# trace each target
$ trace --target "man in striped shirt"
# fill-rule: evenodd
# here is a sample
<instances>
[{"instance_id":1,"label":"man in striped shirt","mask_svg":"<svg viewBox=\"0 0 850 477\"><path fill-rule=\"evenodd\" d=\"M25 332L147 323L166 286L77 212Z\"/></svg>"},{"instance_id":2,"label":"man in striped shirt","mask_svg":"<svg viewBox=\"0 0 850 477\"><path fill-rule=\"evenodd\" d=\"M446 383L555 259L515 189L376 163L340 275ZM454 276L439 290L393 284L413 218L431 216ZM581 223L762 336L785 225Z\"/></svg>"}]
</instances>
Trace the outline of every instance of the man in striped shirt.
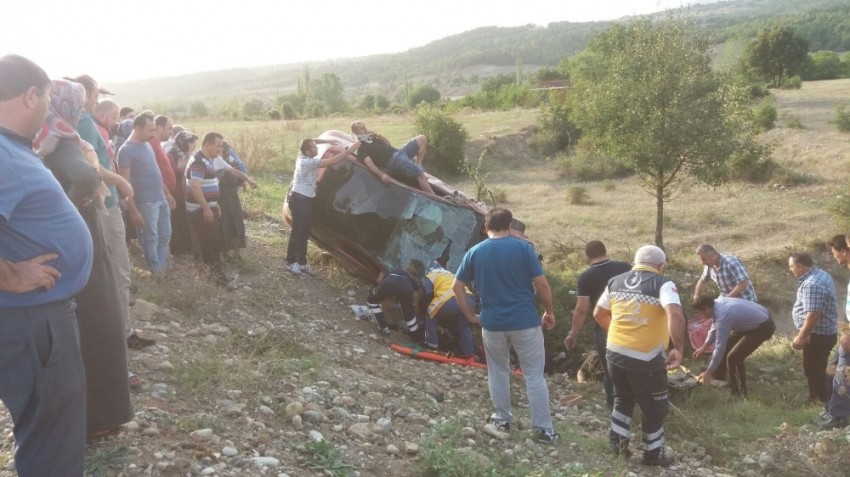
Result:
<instances>
[{"instance_id":1,"label":"man in striped shirt","mask_svg":"<svg viewBox=\"0 0 850 477\"><path fill-rule=\"evenodd\" d=\"M209 132L203 137L201 149L195 153L186 170L186 209L190 224L198 238L204 263L215 276L219 285L234 289L236 284L227 280L223 267L221 254L223 243L219 221L221 213L217 202L219 197L219 182L217 171L222 170L226 173L231 173L256 188L256 182L237 169L233 168L221 158L223 136L216 132Z\"/></svg>"}]
</instances>

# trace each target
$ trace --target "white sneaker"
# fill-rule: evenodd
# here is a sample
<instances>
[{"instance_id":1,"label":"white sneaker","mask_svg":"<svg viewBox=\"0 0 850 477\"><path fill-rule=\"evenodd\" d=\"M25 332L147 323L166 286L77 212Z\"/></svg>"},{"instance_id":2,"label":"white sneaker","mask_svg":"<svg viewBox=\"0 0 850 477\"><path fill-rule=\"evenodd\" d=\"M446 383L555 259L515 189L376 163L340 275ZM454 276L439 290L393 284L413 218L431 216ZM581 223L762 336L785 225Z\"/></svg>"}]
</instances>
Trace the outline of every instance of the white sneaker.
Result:
<instances>
[{"instance_id":1,"label":"white sneaker","mask_svg":"<svg viewBox=\"0 0 850 477\"><path fill-rule=\"evenodd\" d=\"M302 272L301 267L296 263L292 263L286 265L285 269L291 273L296 275L300 275Z\"/></svg>"},{"instance_id":2,"label":"white sneaker","mask_svg":"<svg viewBox=\"0 0 850 477\"><path fill-rule=\"evenodd\" d=\"M300 271L305 274L312 274L312 270L309 266L309 265L304 264L306 265L299 265Z\"/></svg>"},{"instance_id":3,"label":"white sneaker","mask_svg":"<svg viewBox=\"0 0 850 477\"><path fill-rule=\"evenodd\" d=\"M350 309L354 318L358 320L372 321L371 314L367 306L359 305L350 305Z\"/></svg>"}]
</instances>

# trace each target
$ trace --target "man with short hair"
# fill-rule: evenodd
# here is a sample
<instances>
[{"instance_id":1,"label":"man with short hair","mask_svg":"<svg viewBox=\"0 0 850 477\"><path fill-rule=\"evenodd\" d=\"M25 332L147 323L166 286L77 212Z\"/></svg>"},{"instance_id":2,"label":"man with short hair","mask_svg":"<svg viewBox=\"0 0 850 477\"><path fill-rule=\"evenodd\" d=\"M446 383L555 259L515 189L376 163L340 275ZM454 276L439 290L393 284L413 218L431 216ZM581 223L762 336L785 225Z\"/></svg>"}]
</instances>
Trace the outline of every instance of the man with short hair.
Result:
<instances>
[{"instance_id":1,"label":"man with short hair","mask_svg":"<svg viewBox=\"0 0 850 477\"><path fill-rule=\"evenodd\" d=\"M612 278L597 302L593 318L608 332L607 347L607 359L614 390L614 400L609 437L611 448L616 456L629 457L630 428L635 404L639 405L642 415L643 465L669 467L674 460L665 454L664 420L669 410L666 367L679 367L683 352L685 323L678 291L674 283L662 274L666 265L666 253L655 245L644 245L636 251L633 270ZM675 348L664 354L671 339Z\"/></svg>"},{"instance_id":2,"label":"man with short hair","mask_svg":"<svg viewBox=\"0 0 850 477\"><path fill-rule=\"evenodd\" d=\"M367 306L382 335L387 336L390 332L381 303L387 300L392 300L398 303L401 309L402 321L410 339L416 343L421 342L425 335L424 323L416 316L416 305L419 301L421 290L418 280L424 273L424 266L421 261L413 259L403 268L394 268L380 274L377 285L371 290L367 298Z\"/></svg>"},{"instance_id":3,"label":"man with short hair","mask_svg":"<svg viewBox=\"0 0 850 477\"><path fill-rule=\"evenodd\" d=\"M157 115L155 119L156 128L149 142L155 154L157 165L160 170L167 193L167 195L173 197L177 192L176 176L168 156L162 147L162 143L170 138L173 130L173 122L169 117L162 115ZM171 209L175 208L172 205Z\"/></svg>"},{"instance_id":4,"label":"man with short hair","mask_svg":"<svg viewBox=\"0 0 850 477\"><path fill-rule=\"evenodd\" d=\"M228 280L225 274L222 261L223 241L219 221L221 213L218 205L219 191L219 182L217 171L221 170L249 183L252 187L256 187L256 182L237 169L233 168L220 157L223 140L223 136L216 132L209 132L203 137L201 149L194 154L186 169L186 209L190 225L198 238L204 263L216 277L217 284L230 290L236 290L235 280Z\"/></svg>"},{"instance_id":5,"label":"man with short hair","mask_svg":"<svg viewBox=\"0 0 850 477\"><path fill-rule=\"evenodd\" d=\"M698 358L711 345L716 343L708 368L699 376L704 384L710 384L718 369L725 369L724 375L728 377L731 393L736 396L747 397L747 390L744 360L764 342L772 337L776 329L775 324L768 310L757 303L739 298L725 297L713 298L704 294L693 303L694 310L704 319L714 319L704 344L694 351L694 358Z\"/></svg>"},{"instance_id":6,"label":"man with short hair","mask_svg":"<svg viewBox=\"0 0 850 477\"><path fill-rule=\"evenodd\" d=\"M362 142L356 155L371 172L382 180L385 184L391 184L391 176L405 177L416 180L421 190L433 195L434 193L423 170L422 166L428 145L428 138L424 135L419 135L410 140L400 149L395 149L384 136L367 130L365 124L361 121L354 121L350 128L356 140ZM382 168L388 171L383 173Z\"/></svg>"},{"instance_id":7,"label":"man with short hair","mask_svg":"<svg viewBox=\"0 0 850 477\"><path fill-rule=\"evenodd\" d=\"M133 108L125 106L126 107L121 107L119 113L119 118L121 121L128 120L132 120L135 116L135 112Z\"/></svg>"},{"instance_id":8,"label":"man with short hair","mask_svg":"<svg viewBox=\"0 0 850 477\"><path fill-rule=\"evenodd\" d=\"M131 183L135 192L133 198L126 201L129 217L138 232L147 266L155 278L161 278L167 270L169 251L169 243L171 234L170 209L174 207L173 199L165 187L154 152L149 142L156 129L153 112L145 111L133 119L133 132L118 152L119 173Z\"/></svg>"},{"instance_id":9,"label":"man with short hair","mask_svg":"<svg viewBox=\"0 0 850 477\"><path fill-rule=\"evenodd\" d=\"M31 139L43 124L49 103L50 79L38 65L18 55L0 56L0 168L7 180L0 181L0 342L0 397L12 417L15 440L15 469L20 477L63 476L83 476L86 438L86 387L73 298L88 282L93 258L93 242L86 224L57 181L33 151Z\"/></svg>"},{"instance_id":10,"label":"man with short hair","mask_svg":"<svg viewBox=\"0 0 850 477\"><path fill-rule=\"evenodd\" d=\"M489 391L495 409L489 420L499 430L509 430L512 419L510 392L510 348L516 352L525 380L531 416L531 425L540 443L554 443L559 437L553 426L550 410L548 386L544 378L545 354L542 326L551 329L556 324L551 290L534 248L527 242L510 235L512 215L508 209L493 208L486 216L484 225L488 238L467 251L459 267L452 287L459 307L471 323L480 323L487 362ZM481 315L476 316L466 300L466 286L473 281L481 299ZM535 301L535 290L546 311L539 317Z\"/></svg>"},{"instance_id":11,"label":"man with short hair","mask_svg":"<svg viewBox=\"0 0 850 477\"><path fill-rule=\"evenodd\" d=\"M704 270L696 285L693 297L694 301L704 293L707 283L712 281L716 283L722 296L741 298L756 302L757 296L749 276L741 261L736 256L719 254L713 246L708 244L703 244L698 247L696 252L704 266Z\"/></svg>"},{"instance_id":12,"label":"man with short hair","mask_svg":"<svg viewBox=\"0 0 850 477\"><path fill-rule=\"evenodd\" d=\"M578 335L582 327L588 313L593 311L600 296L605 289L610 279L631 269L631 265L626 262L618 261L612 261L608 256L606 246L600 240L592 240L585 245L585 255L591 266L578 277L576 302L573 312L571 329L564 341L565 346L569 351L575 347ZM603 381L608 407L613 408L613 386L607 368L606 351L607 333L599 324L594 322L594 340L598 359L603 371Z\"/></svg>"},{"instance_id":13,"label":"man with short hair","mask_svg":"<svg viewBox=\"0 0 850 477\"><path fill-rule=\"evenodd\" d=\"M847 427L850 414L850 395L848 387L850 383L846 374L847 365L850 358L850 328L846 322L839 329L840 333L838 346L829 361L834 368L832 379L827 379L828 395L828 401L824 409L818 417L817 423L821 428ZM850 268L850 248L846 234L840 234L832 237L828 243L835 261L841 265ZM848 321L850 321L850 296L847 296L845 304L845 314ZM848 291L850 291L850 283L848 283Z\"/></svg>"},{"instance_id":14,"label":"man with short hair","mask_svg":"<svg viewBox=\"0 0 850 477\"><path fill-rule=\"evenodd\" d=\"M792 342L792 348L803 351L803 368L808 384L810 401L824 403L828 402L828 387L826 373L826 368L830 352L837 342L837 325L836 292L832 277L825 271L815 266L809 254L802 252L791 254L788 261L790 271L798 280L796 301L792 309L792 319L798 331Z\"/></svg>"}]
</instances>

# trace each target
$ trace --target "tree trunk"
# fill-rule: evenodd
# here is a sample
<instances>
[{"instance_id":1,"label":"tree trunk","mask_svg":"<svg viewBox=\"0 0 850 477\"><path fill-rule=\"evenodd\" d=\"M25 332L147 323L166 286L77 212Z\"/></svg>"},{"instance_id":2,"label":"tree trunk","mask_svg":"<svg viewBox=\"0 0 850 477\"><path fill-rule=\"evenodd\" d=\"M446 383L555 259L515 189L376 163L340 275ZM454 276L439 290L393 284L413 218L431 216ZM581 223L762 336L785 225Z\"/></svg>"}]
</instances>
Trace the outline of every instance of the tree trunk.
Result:
<instances>
[{"instance_id":1,"label":"tree trunk","mask_svg":"<svg viewBox=\"0 0 850 477\"><path fill-rule=\"evenodd\" d=\"M657 208L655 238L655 245L663 249L664 249L663 240L663 231L664 197L664 191L663 184L659 182L656 186L656 202Z\"/></svg>"}]
</instances>

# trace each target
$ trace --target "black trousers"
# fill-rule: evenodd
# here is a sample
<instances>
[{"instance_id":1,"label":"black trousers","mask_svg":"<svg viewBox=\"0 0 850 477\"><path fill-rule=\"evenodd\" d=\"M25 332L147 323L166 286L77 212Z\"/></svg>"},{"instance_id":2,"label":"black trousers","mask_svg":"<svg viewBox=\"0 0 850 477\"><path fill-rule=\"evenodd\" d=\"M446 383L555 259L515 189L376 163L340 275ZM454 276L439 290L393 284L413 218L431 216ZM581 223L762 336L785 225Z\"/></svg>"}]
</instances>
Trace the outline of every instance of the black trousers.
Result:
<instances>
[{"instance_id":1,"label":"black trousers","mask_svg":"<svg viewBox=\"0 0 850 477\"><path fill-rule=\"evenodd\" d=\"M223 246L219 217L217 215L217 210L213 209L213 220L209 222L204 221L203 212L200 210L187 214L190 224L198 238L202 257L204 264L208 267L220 284L226 283L221 254Z\"/></svg>"},{"instance_id":2,"label":"black trousers","mask_svg":"<svg viewBox=\"0 0 850 477\"><path fill-rule=\"evenodd\" d=\"M645 458L657 458L664 448L665 441L663 425L664 419L669 412L668 385L665 359L662 354L648 362L639 360L608 350L607 357L609 374L613 383L614 401L609 438L612 449L622 449L627 447L630 436L630 428L635 404L639 405L642 415L642 438Z\"/></svg>"},{"instance_id":3,"label":"black trousers","mask_svg":"<svg viewBox=\"0 0 850 477\"><path fill-rule=\"evenodd\" d=\"M733 395L747 396L746 376L744 360L750 355L763 343L772 337L776 328L773 318L769 318L756 328L745 332L733 332L729 335L721 367L726 369L730 390Z\"/></svg>"},{"instance_id":4,"label":"black trousers","mask_svg":"<svg viewBox=\"0 0 850 477\"><path fill-rule=\"evenodd\" d=\"M803 346L803 366L804 374L807 380L809 391L809 400L826 404L829 398L828 380L826 370L830 352L837 342L837 334L828 335L810 334L810 341Z\"/></svg>"}]
</instances>

